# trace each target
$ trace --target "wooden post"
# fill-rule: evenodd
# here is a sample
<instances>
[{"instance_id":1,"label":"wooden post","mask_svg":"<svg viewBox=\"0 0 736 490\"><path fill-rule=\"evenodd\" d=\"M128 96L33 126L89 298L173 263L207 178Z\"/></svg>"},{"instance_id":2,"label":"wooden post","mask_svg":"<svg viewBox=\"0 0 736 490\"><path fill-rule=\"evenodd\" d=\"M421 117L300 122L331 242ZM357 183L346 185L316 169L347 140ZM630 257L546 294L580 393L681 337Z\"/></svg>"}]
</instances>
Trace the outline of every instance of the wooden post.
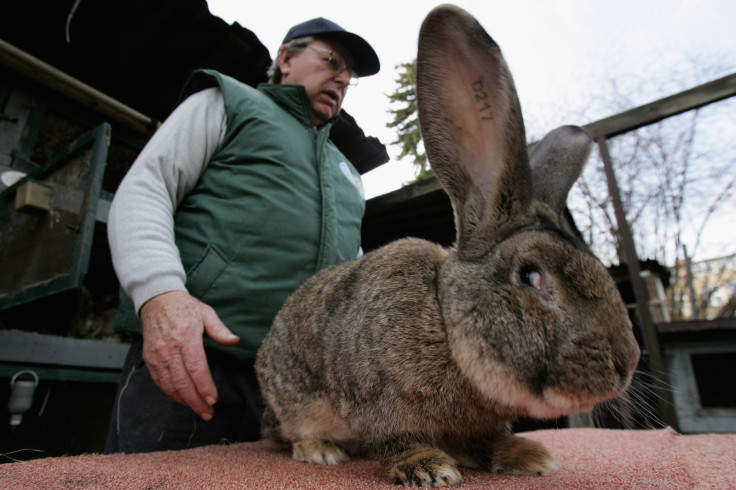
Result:
<instances>
[{"instance_id":1,"label":"wooden post","mask_svg":"<svg viewBox=\"0 0 736 490\"><path fill-rule=\"evenodd\" d=\"M619 235L636 301L636 308L644 346L648 354L650 374L654 383L653 387L660 417L665 424L677 429L677 421L674 410L673 398L670 388L668 372L661 351L655 325L653 321L649 307L649 300L646 288L640 274L639 260L636 252L632 233L628 223L620 196L620 192L605 137L598 137L597 141L608 185L609 193L612 199Z\"/></svg>"}]
</instances>

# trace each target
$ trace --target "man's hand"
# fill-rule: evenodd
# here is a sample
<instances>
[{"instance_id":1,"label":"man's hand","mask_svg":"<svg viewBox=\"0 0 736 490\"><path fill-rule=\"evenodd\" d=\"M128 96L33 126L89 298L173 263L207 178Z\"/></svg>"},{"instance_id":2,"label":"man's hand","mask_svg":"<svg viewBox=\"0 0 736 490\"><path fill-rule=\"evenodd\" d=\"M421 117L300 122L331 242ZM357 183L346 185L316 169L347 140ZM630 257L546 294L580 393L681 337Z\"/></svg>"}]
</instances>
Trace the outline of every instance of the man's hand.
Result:
<instances>
[{"instance_id":1,"label":"man's hand","mask_svg":"<svg viewBox=\"0 0 736 490\"><path fill-rule=\"evenodd\" d=\"M183 291L172 291L156 296L148 301L141 307L140 315L143 325L143 358L147 365L153 380L162 391L180 403L188 406L204 420L209 421L214 415L213 407L218 397L217 390L213 382L203 347L203 338L204 332L216 342L225 346L236 345L239 340L222 322L212 308Z\"/></svg>"}]
</instances>

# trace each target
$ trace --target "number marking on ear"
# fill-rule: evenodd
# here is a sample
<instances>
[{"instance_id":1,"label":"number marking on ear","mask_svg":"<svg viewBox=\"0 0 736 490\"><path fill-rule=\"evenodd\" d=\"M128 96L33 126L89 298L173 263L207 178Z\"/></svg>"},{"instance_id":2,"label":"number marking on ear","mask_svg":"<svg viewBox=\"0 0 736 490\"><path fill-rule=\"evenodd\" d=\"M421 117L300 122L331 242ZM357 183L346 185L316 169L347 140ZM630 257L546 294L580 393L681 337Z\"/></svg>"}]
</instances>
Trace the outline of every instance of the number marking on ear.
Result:
<instances>
[{"instance_id":1,"label":"number marking on ear","mask_svg":"<svg viewBox=\"0 0 736 490\"><path fill-rule=\"evenodd\" d=\"M494 120L493 107L486 100L488 97L483 81L479 79L471 84L472 89L474 93L474 97L477 103L478 111L481 115L482 120Z\"/></svg>"}]
</instances>

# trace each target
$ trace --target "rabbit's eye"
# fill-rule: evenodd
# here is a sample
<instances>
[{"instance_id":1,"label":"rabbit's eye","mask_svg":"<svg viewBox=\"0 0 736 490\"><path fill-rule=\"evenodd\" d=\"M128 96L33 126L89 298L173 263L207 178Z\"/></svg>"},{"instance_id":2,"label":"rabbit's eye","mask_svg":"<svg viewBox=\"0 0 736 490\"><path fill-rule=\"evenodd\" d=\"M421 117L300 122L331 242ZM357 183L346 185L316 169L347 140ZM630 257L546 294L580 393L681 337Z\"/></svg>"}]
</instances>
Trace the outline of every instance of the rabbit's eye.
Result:
<instances>
[{"instance_id":1,"label":"rabbit's eye","mask_svg":"<svg viewBox=\"0 0 736 490\"><path fill-rule=\"evenodd\" d=\"M521 281L528 286L538 290L542 290L543 286L543 280L541 272L539 270L531 268L521 270Z\"/></svg>"}]
</instances>

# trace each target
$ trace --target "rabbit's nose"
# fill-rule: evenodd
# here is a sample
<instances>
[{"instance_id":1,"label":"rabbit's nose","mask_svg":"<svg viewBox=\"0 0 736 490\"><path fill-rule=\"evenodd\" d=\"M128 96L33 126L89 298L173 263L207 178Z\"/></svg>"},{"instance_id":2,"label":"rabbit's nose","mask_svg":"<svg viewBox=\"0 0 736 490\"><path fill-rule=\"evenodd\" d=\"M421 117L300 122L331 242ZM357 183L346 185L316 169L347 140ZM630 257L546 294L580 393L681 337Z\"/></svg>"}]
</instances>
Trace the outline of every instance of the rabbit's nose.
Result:
<instances>
[{"instance_id":1,"label":"rabbit's nose","mask_svg":"<svg viewBox=\"0 0 736 490\"><path fill-rule=\"evenodd\" d=\"M622 381L626 382L631 374L637 366L640 354L639 347L633 339L629 342L626 342L624 347L619 348L615 353L613 360L614 366Z\"/></svg>"}]
</instances>

